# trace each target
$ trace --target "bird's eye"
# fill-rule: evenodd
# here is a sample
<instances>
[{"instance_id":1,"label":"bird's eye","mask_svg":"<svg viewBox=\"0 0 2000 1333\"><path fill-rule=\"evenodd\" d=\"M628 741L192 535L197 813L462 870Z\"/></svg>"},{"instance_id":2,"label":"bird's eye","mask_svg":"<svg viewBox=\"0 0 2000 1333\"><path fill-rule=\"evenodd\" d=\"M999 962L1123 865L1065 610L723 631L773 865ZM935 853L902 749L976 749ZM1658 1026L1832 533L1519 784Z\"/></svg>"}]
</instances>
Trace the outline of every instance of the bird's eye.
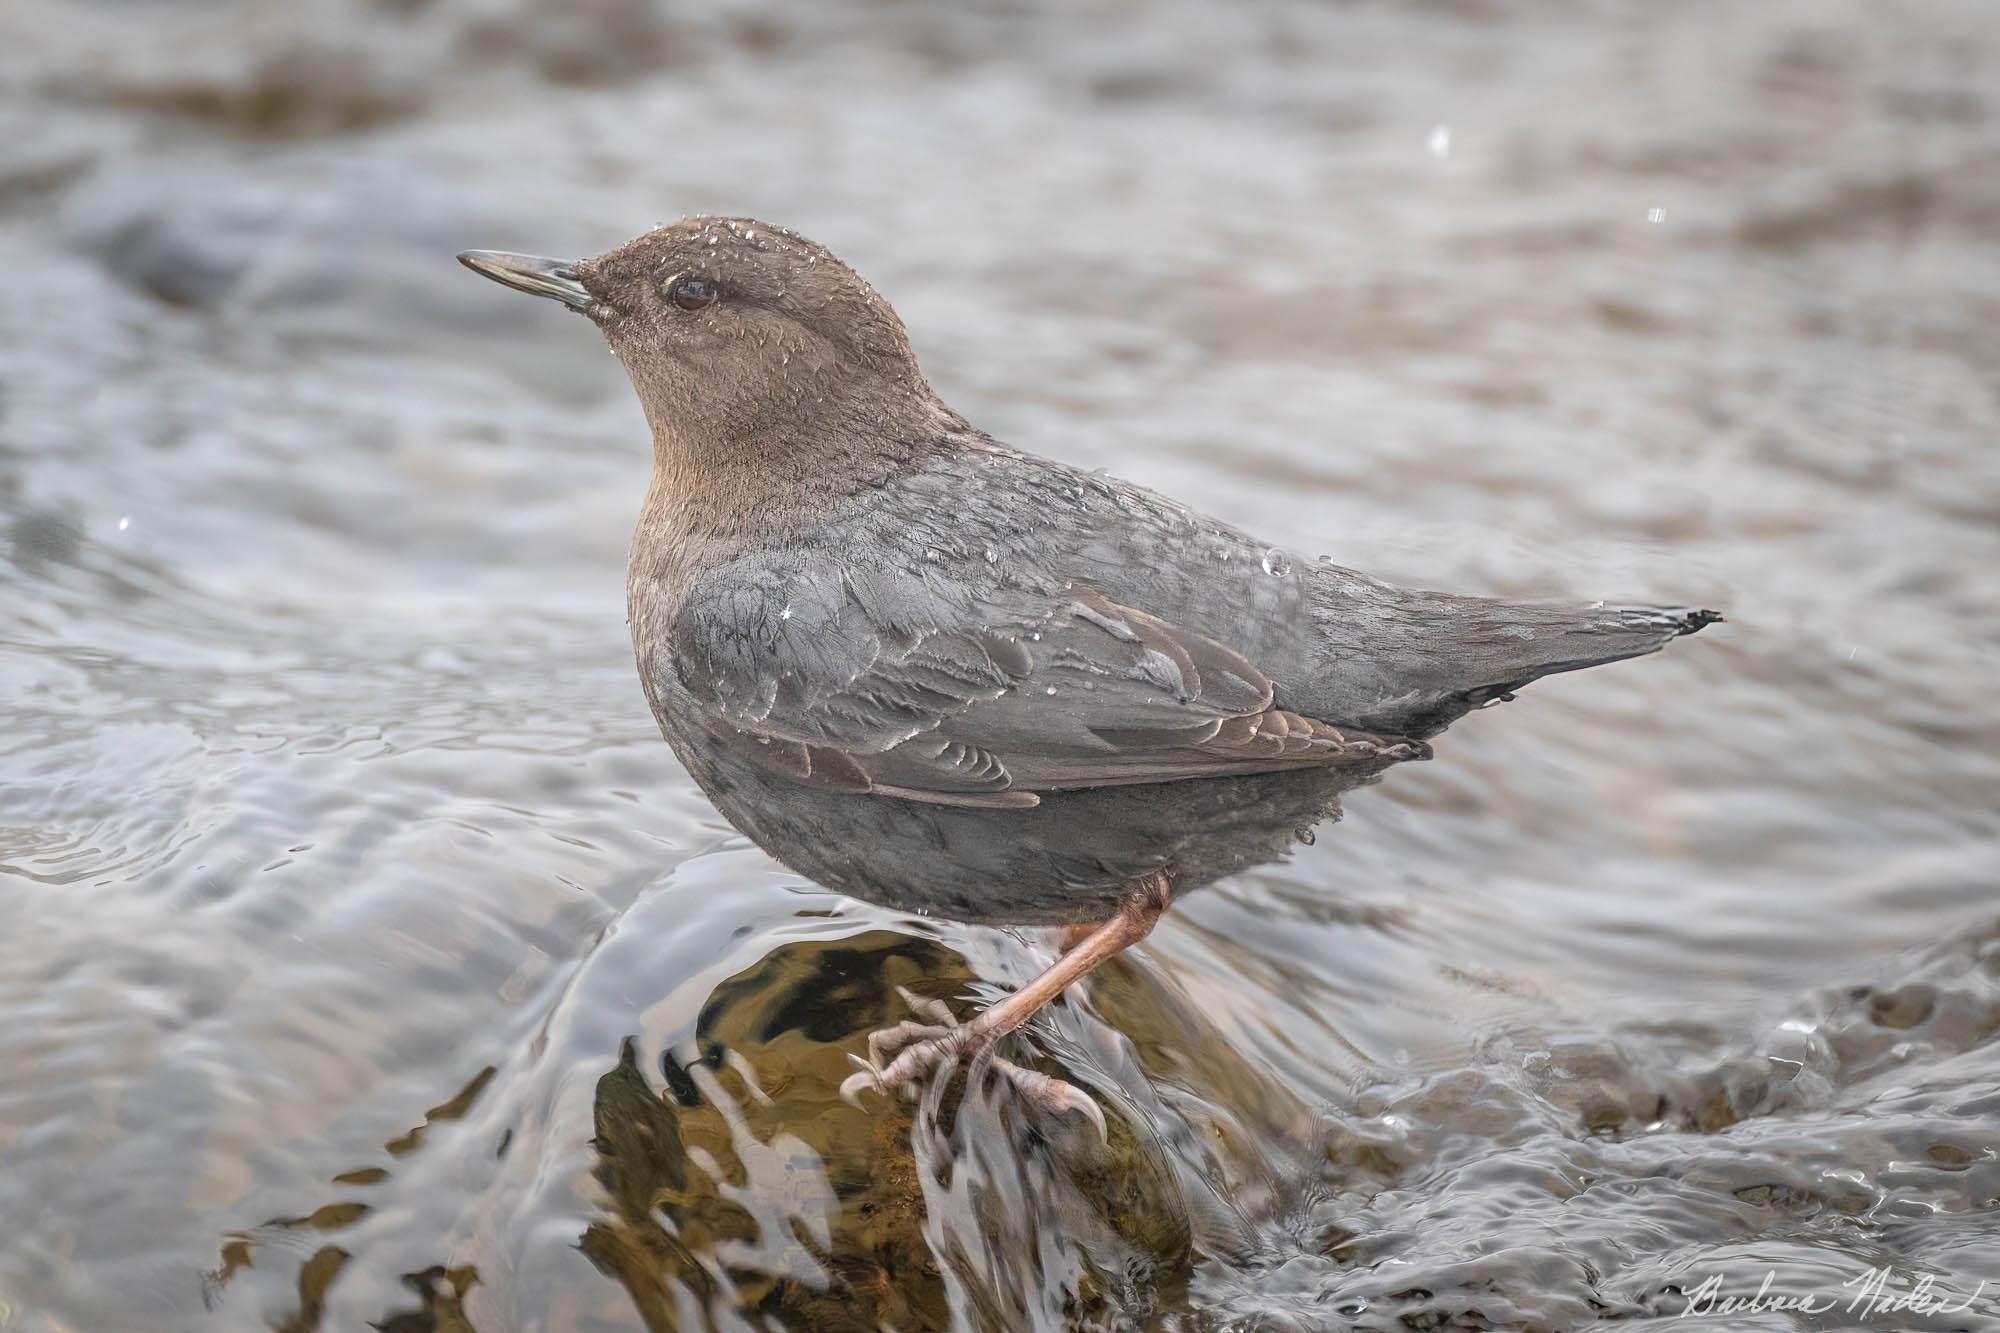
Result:
<instances>
[{"instance_id":1,"label":"bird's eye","mask_svg":"<svg viewBox=\"0 0 2000 1333\"><path fill-rule=\"evenodd\" d=\"M675 283L670 293L670 298L676 306L683 310L692 312L707 308L717 301L719 294L714 284L705 279L694 277L684 277Z\"/></svg>"}]
</instances>

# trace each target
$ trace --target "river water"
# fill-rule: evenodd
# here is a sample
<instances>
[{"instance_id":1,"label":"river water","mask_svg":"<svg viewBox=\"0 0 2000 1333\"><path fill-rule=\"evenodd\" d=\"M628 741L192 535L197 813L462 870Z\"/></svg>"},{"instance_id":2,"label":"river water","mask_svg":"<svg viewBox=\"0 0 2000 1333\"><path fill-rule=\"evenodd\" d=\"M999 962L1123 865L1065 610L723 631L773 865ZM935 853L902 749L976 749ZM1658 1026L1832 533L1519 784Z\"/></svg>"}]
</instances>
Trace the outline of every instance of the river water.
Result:
<instances>
[{"instance_id":1,"label":"river water","mask_svg":"<svg viewBox=\"0 0 2000 1333\"><path fill-rule=\"evenodd\" d=\"M0 30L0 1330L1475 1328L2000 1328L2000 14L1980 3L1117 5L720 4L683 17L634 0L322 0L297 4L9 0ZM735 838L678 768L643 707L623 623L621 561L650 460L637 403L588 326L461 271L461 247L592 254L666 217L746 212L826 241L896 302L943 396L999 437L1174 492L1285 547L1431 587L1716 605L1730 621L1655 658L1546 682L1444 736L1436 763L1393 773L1291 860L1194 895L1014 1048L1100 1098L1111 1137L1035 1118L988 1085L935 1087L921 1105L848 1107L834 1093L868 1030L904 1017L898 985L970 1006L1022 983L1052 957L1054 939L898 916L816 889Z\"/></svg>"}]
</instances>

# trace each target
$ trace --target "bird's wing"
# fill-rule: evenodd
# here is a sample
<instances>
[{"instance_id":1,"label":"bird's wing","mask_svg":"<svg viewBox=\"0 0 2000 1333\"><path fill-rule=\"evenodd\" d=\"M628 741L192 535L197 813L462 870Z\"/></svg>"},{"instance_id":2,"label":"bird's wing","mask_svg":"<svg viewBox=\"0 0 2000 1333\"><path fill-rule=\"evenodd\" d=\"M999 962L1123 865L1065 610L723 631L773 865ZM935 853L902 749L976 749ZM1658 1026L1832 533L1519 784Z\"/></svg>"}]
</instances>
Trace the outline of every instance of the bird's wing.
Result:
<instances>
[{"instance_id":1,"label":"bird's wing","mask_svg":"<svg viewBox=\"0 0 2000 1333\"><path fill-rule=\"evenodd\" d=\"M827 790L891 795L941 804L1032 807L1038 792L1338 765L1377 765L1427 754L1422 743L1329 726L1274 707L1272 683L1250 661L1221 644L1074 585L1059 592L989 592L977 598L918 578L793 573L782 586L740 579L696 589L674 624L668 664L697 705L709 733L766 771Z\"/></svg>"}]
</instances>

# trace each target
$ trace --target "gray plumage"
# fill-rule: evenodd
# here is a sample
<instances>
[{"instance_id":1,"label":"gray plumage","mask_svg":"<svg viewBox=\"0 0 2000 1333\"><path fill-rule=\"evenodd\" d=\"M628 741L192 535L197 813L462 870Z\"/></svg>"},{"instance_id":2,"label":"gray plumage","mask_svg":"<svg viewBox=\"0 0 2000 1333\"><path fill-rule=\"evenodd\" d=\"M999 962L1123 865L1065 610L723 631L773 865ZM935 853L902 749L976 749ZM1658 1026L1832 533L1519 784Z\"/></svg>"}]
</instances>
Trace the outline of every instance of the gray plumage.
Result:
<instances>
[{"instance_id":1,"label":"gray plumage","mask_svg":"<svg viewBox=\"0 0 2000 1333\"><path fill-rule=\"evenodd\" d=\"M466 259L492 276L567 301L597 322L627 366L655 433L656 472L634 543L627 594L641 683L668 741L720 811L773 855L812 879L874 902L966 920L1028 925L1105 920L1135 879L1163 870L1177 893L1282 855L1302 830L1337 814L1339 794L1429 750L1425 737L1542 676L1647 653L1718 618L1694 609L1521 604L1398 588L1330 564L1291 560L1241 532L1143 488L1012 450L969 426L929 390L889 305L820 246L750 220L689 219L592 261L506 276L504 255Z\"/></svg>"}]
</instances>

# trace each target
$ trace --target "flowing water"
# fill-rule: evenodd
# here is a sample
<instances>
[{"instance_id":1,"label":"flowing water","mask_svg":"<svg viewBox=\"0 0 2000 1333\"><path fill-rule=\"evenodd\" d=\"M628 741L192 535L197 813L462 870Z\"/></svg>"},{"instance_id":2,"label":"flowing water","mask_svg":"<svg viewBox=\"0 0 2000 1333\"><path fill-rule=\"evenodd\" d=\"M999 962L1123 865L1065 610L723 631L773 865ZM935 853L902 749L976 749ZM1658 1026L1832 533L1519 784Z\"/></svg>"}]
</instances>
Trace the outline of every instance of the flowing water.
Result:
<instances>
[{"instance_id":1,"label":"flowing water","mask_svg":"<svg viewBox=\"0 0 2000 1333\"><path fill-rule=\"evenodd\" d=\"M1990 4L1657 5L727 4L672 16L638 0L11 1L0 13L0 1326L0 1330L1531 1327L2000 1328L2000 26ZM643 707L622 622L622 552L650 462L638 407L589 326L459 270L465 246L589 254L669 216L719 209L792 225L849 258L899 306L944 397L1001 438L1194 500L1289 553L1470 592L1694 601L1731 619L1660 657L1548 682L1453 729L1433 764L1393 773L1291 860L1194 895L1013 1048L1097 1095L1111 1134L1038 1118L978 1078L856 1110L834 1095L867 1031L906 1016L899 985L968 1008L1023 982L1053 955L1054 939L903 917L816 889L732 836L678 768Z\"/></svg>"}]
</instances>

